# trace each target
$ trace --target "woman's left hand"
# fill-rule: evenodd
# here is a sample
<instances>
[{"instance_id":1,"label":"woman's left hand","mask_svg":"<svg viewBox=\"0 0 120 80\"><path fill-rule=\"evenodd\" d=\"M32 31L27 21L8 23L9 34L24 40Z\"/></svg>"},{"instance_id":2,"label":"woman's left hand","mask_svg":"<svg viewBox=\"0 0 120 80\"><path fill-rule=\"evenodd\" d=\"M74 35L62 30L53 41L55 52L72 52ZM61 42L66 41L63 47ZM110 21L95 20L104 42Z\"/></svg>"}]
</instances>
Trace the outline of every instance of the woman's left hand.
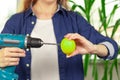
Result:
<instances>
[{"instance_id":1,"label":"woman's left hand","mask_svg":"<svg viewBox=\"0 0 120 80\"><path fill-rule=\"evenodd\" d=\"M96 51L96 46L84 37L77 33L69 33L63 37L67 38L71 40L74 40L76 44L76 48L74 52L72 53L70 53L72 54L66 57L71 57L76 55L79 54L83 54L94 53L95 49Z\"/></svg>"}]
</instances>

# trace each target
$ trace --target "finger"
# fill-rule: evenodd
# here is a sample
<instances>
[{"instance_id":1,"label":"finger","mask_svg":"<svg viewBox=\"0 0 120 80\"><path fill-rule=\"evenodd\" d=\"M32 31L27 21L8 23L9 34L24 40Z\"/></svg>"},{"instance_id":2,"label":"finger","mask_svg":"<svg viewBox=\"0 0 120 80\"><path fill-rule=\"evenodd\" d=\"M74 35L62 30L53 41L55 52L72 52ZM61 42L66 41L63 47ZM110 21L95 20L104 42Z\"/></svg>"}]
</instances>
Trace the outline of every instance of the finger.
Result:
<instances>
[{"instance_id":1,"label":"finger","mask_svg":"<svg viewBox=\"0 0 120 80\"><path fill-rule=\"evenodd\" d=\"M24 53L5 53L5 56L8 57L25 57L27 55Z\"/></svg>"},{"instance_id":2,"label":"finger","mask_svg":"<svg viewBox=\"0 0 120 80\"><path fill-rule=\"evenodd\" d=\"M75 50L74 52L69 55L66 55L66 58L69 58L74 56L78 54Z\"/></svg>"},{"instance_id":3,"label":"finger","mask_svg":"<svg viewBox=\"0 0 120 80\"><path fill-rule=\"evenodd\" d=\"M12 47L13 48L9 48L8 47L4 49L4 56L7 57L25 57L25 51L23 49Z\"/></svg>"},{"instance_id":4,"label":"finger","mask_svg":"<svg viewBox=\"0 0 120 80\"><path fill-rule=\"evenodd\" d=\"M0 63L0 68L3 68L7 66L3 63Z\"/></svg>"},{"instance_id":5,"label":"finger","mask_svg":"<svg viewBox=\"0 0 120 80\"><path fill-rule=\"evenodd\" d=\"M73 35L73 33L69 33L67 34L63 37L68 38L72 35Z\"/></svg>"},{"instance_id":6,"label":"finger","mask_svg":"<svg viewBox=\"0 0 120 80\"><path fill-rule=\"evenodd\" d=\"M8 50L6 51L13 52L24 53L26 52L22 49L15 47L10 47L6 48Z\"/></svg>"},{"instance_id":7,"label":"finger","mask_svg":"<svg viewBox=\"0 0 120 80\"><path fill-rule=\"evenodd\" d=\"M84 37L77 33L70 33L66 35L65 36L65 37L71 40L77 39L81 40L80 39L82 40L83 38Z\"/></svg>"},{"instance_id":8,"label":"finger","mask_svg":"<svg viewBox=\"0 0 120 80\"><path fill-rule=\"evenodd\" d=\"M74 34L69 37L69 39L79 39L79 40L84 38L84 37L77 33Z\"/></svg>"},{"instance_id":9,"label":"finger","mask_svg":"<svg viewBox=\"0 0 120 80\"><path fill-rule=\"evenodd\" d=\"M15 66L19 64L19 61L15 62L9 62L5 63L5 66Z\"/></svg>"},{"instance_id":10,"label":"finger","mask_svg":"<svg viewBox=\"0 0 120 80\"><path fill-rule=\"evenodd\" d=\"M0 63L0 67L3 68L7 66L15 66L19 64L19 61L15 62L10 62Z\"/></svg>"},{"instance_id":11,"label":"finger","mask_svg":"<svg viewBox=\"0 0 120 80\"><path fill-rule=\"evenodd\" d=\"M3 62L16 62L20 61L20 58L7 58L3 59L6 61Z\"/></svg>"}]
</instances>

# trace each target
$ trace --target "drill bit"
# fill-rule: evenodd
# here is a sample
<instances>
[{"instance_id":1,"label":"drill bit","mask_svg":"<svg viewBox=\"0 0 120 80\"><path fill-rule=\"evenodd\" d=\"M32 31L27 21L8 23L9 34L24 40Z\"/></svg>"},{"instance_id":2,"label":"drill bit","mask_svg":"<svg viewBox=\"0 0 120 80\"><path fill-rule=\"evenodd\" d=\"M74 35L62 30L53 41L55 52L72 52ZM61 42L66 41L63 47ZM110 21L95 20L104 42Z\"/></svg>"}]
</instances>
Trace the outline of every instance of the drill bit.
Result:
<instances>
[{"instance_id":1,"label":"drill bit","mask_svg":"<svg viewBox=\"0 0 120 80\"><path fill-rule=\"evenodd\" d=\"M57 43L44 43L44 42L41 44L46 45L55 45L59 46L61 44Z\"/></svg>"}]
</instances>

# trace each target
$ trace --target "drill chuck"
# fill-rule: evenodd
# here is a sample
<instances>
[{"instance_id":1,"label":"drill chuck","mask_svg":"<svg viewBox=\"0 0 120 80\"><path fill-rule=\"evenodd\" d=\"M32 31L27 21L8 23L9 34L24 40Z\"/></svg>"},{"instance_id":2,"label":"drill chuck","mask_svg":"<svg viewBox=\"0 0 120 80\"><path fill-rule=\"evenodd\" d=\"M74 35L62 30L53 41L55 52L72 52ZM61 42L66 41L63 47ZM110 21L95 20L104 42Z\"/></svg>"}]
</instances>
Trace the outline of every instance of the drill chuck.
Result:
<instances>
[{"instance_id":1,"label":"drill chuck","mask_svg":"<svg viewBox=\"0 0 120 80\"><path fill-rule=\"evenodd\" d=\"M33 38L29 36L27 38L27 48L33 48L31 47L36 48L38 48L42 46L43 45L43 41L39 38Z\"/></svg>"}]
</instances>

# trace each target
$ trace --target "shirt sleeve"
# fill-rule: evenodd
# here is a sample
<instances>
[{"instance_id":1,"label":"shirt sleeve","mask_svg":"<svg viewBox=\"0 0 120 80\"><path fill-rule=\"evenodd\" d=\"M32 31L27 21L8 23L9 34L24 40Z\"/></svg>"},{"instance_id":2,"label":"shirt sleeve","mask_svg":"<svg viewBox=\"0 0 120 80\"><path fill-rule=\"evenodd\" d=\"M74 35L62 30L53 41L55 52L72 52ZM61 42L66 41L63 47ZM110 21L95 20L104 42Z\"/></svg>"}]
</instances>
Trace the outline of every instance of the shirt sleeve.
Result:
<instances>
[{"instance_id":1,"label":"shirt sleeve","mask_svg":"<svg viewBox=\"0 0 120 80\"><path fill-rule=\"evenodd\" d=\"M118 46L116 42L112 39L108 37L104 36L98 32L98 31L94 29L94 27L89 24L83 17L78 14L76 18L78 19L76 19L77 21L77 26L79 30L79 34L83 36L94 44L101 44L105 45L108 50L108 55L104 57L97 56L104 59L106 59L104 60L109 59L110 60L116 58L118 54Z\"/></svg>"},{"instance_id":2,"label":"shirt sleeve","mask_svg":"<svg viewBox=\"0 0 120 80\"><path fill-rule=\"evenodd\" d=\"M19 32L21 29L23 22L22 24L21 17L22 19L21 15L17 14L12 15L10 18L9 18L5 24L5 25L1 33L8 33L15 34L19 34ZM20 26L21 26L21 27L20 28Z\"/></svg>"}]
</instances>

